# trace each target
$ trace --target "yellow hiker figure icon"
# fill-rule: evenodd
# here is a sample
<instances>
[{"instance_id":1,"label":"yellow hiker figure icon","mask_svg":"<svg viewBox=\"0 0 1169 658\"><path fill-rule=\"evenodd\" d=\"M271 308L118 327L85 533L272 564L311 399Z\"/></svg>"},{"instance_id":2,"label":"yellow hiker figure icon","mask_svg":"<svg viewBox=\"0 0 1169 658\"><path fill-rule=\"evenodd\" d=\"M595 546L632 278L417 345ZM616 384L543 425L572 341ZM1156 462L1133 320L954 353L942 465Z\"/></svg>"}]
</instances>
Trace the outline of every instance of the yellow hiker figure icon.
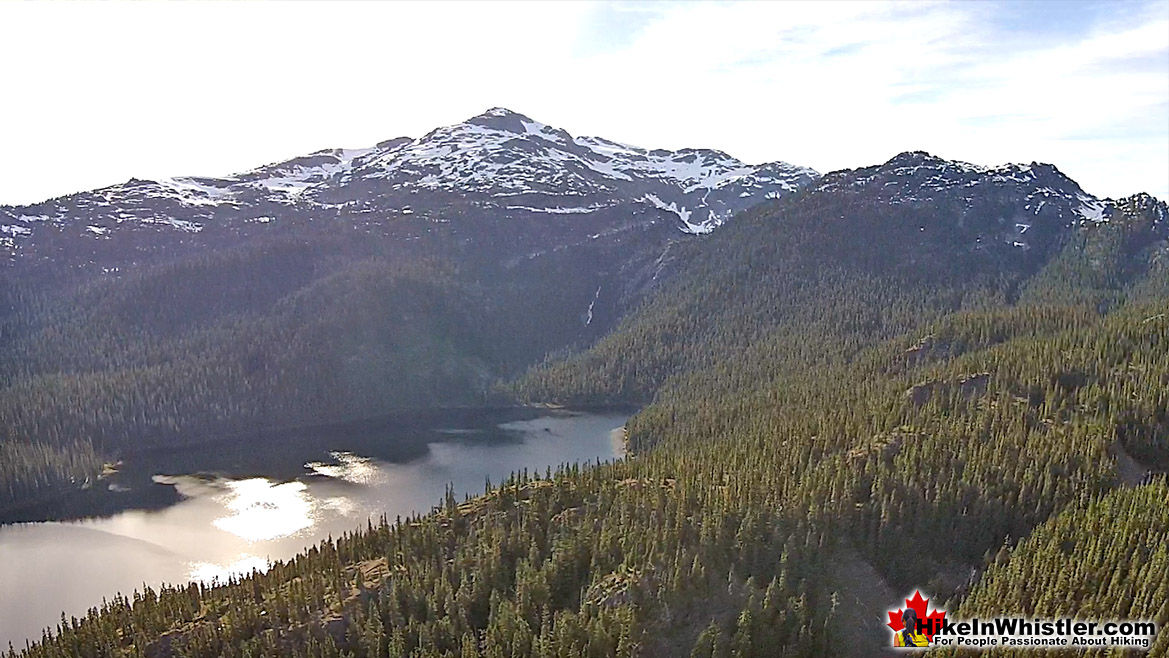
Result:
<instances>
[{"instance_id":1,"label":"yellow hiker figure icon","mask_svg":"<svg viewBox=\"0 0 1169 658\"><path fill-rule=\"evenodd\" d=\"M916 610L908 608L902 613L902 619L904 626L902 630L895 633L894 638L894 647L927 647L929 642L925 635L918 632L918 622Z\"/></svg>"}]
</instances>

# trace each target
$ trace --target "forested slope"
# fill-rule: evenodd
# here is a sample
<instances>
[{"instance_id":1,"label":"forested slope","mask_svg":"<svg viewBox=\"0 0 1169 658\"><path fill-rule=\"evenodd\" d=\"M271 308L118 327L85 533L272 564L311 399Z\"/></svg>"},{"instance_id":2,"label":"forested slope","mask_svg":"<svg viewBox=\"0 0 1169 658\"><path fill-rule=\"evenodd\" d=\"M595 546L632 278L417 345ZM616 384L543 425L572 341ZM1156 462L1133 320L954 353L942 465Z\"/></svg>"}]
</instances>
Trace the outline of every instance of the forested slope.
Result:
<instances>
[{"instance_id":1,"label":"forested slope","mask_svg":"<svg viewBox=\"0 0 1169 658\"><path fill-rule=\"evenodd\" d=\"M103 462L153 448L195 444L241 433L367 417L403 409L496 403L491 389L499 379L513 377L551 351L588 342L610 325L620 301L616 273L607 269L613 250L637 253L639 239L657 240L644 232L627 238L622 245L599 245L512 262L495 262L486 256L455 258L443 240L427 245L363 231L340 235L306 230L88 279L45 282L15 278L0 271L0 445L6 458L0 464L0 509L76 488L99 473ZM603 284L606 299L597 302Z\"/></svg>"},{"instance_id":2,"label":"forested slope","mask_svg":"<svg viewBox=\"0 0 1169 658\"><path fill-rule=\"evenodd\" d=\"M1169 531L1169 490L1163 477L1157 482L1130 489L1120 489L1082 504L1071 506L1044 524L1012 551L1001 553L960 608L963 617L976 617L1004 609L1028 610L1045 618L1112 618L1159 621L1162 629L1169 619ZM1158 656L1169 654L1169 635L1162 630L1147 655Z\"/></svg>"},{"instance_id":3,"label":"forested slope","mask_svg":"<svg viewBox=\"0 0 1169 658\"><path fill-rule=\"evenodd\" d=\"M1030 249L982 241L1002 222L1006 197L973 211L943 199L902 205L825 187L739 217L687 257L683 273L591 349L538 367L509 387L517 399L582 403L629 401L649 403L627 426L635 456L615 464L517 476L468 502L447 499L432 515L384 523L311 550L293 562L221 587L190 586L118 598L81 620L69 620L27 656L692 656L703 657L882 655L890 639L879 627L861 642L840 627L856 585L828 577L842 561L862 560L897 592L918 586L955 610L988 611L1000 596L1011 613L1044 614L1065 583L1036 599L1029 584L1055 582L1067 564L1051 556L1070 542L1091 552L1074 612L1093 619L1144 613L1166 625L1169 611L1156 605L1169 574L1158 566L1165 484L1157 477L1125 483L1116 463L1123 453L1156 470L1169 463L1169 303L1161 206L1136 201L1106 224L1038 227ZM1125 551L1144 546L1150 553L1136 562Z\"/></svg>"}]
</instances>

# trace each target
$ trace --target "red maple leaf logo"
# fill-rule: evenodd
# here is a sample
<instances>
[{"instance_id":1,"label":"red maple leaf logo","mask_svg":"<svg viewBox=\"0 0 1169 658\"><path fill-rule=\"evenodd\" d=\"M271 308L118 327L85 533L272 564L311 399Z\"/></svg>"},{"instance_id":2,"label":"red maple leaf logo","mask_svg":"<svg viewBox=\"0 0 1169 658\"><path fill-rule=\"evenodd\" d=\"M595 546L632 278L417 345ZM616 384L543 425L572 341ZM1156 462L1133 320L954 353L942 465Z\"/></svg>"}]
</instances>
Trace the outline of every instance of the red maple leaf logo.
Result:
<instances>
[{"instance_id":1,"label":"red maple leaf logo","mask_svg":"<svg viewBox=\"0 0 1169 658\"><path fill-rule=\"evenodd\" d=\"M921 630L928 640L932 641L935 634L941 627L941 623L945 617L945 611L935 610L927 615L927 609L929 600L922 597L920 591L915 591L914 598L905 600L907 607L912 609L916 612L918 620L922 621ZM905 627L902 618L905 608L887 612L890 620L887 624L894 632L899 632Z\"/></svg>"}]
</instances>

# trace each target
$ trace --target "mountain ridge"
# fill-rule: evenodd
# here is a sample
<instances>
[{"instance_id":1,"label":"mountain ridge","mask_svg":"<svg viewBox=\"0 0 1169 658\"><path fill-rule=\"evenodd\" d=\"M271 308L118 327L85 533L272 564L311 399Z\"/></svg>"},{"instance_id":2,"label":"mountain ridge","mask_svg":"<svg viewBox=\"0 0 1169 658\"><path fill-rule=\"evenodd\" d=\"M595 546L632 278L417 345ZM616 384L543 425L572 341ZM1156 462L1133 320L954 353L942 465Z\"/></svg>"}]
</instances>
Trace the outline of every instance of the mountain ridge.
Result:
<instances>
[{"instance_id":1,"label":"mountain ridge","mask_svg":"<svg viewBox=\"0 0 1169 658\"><path fill-rule=\"evenodd\" d=\"M461 196L484 213L513 216L590 215L613 208L628 216L639 203L673 221L682 233L705 234L754 204L800 190L857 192L840 186L851 175L849 187L870 190L879 183L878 195L889 204L915 203L959 187L968 206L987 185L1012 186L1027 199L1019 218L1051 216L1077 224L1102 223L1116 213L1116 206L1133 203L1157 206L1160 200L1142 192L1118 200L1090 195L1052 164L1039 163L986 166L941 158L923 151L905 151L880 164L820 173L779 161L750 166L714 148L646 149L591 136L577 136L498 106L458 124L436 128L420 138L397 137L368 148L327 148L223 177L183 176L153 180L132 178L125 183L59 196L36 204L0 206L0 246L14 263L44 224L54 224L58 232L100 241L129 226L167 228L194 235L210 224L230 225L238 232L241 224L268 224L286 217L317 219L371 214L432 215L451 201L417 197ZM1008 242L1026 250L1029 221L1018 221ZM911 188L925 193L923 199L905 192ZM1165 226L1163 210L1153 224Z\"/></svg>"},{"instance_id":2,"label":"mountain ridge","mask_svg":"<svg viewBox=\"0 0 1169 658\"><path fill-rule=\"evenodd\" d=\"M128 227L166 229L194 235L213 225L230 225L233 230L247 232L241 225L251 223L267 224L289 217L309 220L370 214L389 215L433 214L451 203L474 206L478 211L500 215L588 214L618 206L627 214L639 202L669 214L682 232L704 233L749 206L756 197L777 197L810 183L819 175L810 169L777 162L751 166L715 149L652 150L626 145L599 137L573 137L567 132L502 108L494 108L460 123L436 128L420 138L397 137L362 149L325 149L225 176L181 176L152 180L133 178L124 183L72 193L33 204L0 206L0 247L11 261L18 260L47 224L75 239L106 240Z\"/></svg>"},{"instance_id":3,"label":"mountain ridge","mask_svg":"<svg viewBox=\"0 0 1169 658\"><path fill-rule=\"evenodd\" d=\"M1163 202L1142 193L1116 200L1090 195L1053 165L1040 163L982 166L917 151L905 151L880 164L825 173L779 161L748 165L716 148L648 149L590 136L577 136L506 108L495 107L459 123L436 128L418 138L396 137L369 147L324 149L221 177L183 176L153 180L133 178L124 183L60 196L36 204L0 206L0 261L8 265L68 263L83 271L105 272L265 235L281 224L357 223L360 230L383 230L406 242L445 230L471 240L514 244L507 260L659 223L690 235L707 234L750 207L800 191L863 193L893 205L930 202L942 197L970 212L1017 196L1024 200L992 240L1028 251L1037 232L1028 233L1036 222L1063 226L1098 224L1119 213L1118 206L1153 206L1153 230L1162 231L1166 225ZM438 226L459 218L460 228ZM134 236L110 241L127 232Z\"/></svg>"}]
</instances>

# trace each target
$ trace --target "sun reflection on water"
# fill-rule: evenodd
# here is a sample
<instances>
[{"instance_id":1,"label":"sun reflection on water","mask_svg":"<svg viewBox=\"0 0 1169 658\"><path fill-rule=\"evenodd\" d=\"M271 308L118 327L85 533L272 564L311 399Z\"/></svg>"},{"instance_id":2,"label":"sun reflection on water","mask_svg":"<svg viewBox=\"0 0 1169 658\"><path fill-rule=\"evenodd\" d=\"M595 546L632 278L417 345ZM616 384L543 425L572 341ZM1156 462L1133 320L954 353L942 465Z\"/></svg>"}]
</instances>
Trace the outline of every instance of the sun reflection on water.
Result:
<instances>
[{"instance_id":1,"label":"sun reflection on water","mask_svg":"<svg viewBox=\"0 0 1169 658\"><path fill-rule=\"evenodd\" d=\"M332 464L317 461L305 463L305 467L320 475L359 484L372 484L379 479L380 472L378 468L369 457L360 456L346 451L331 451L330 456L338 463Z\"/></svg>"},{"instance_id":2,"label":"sun reflection on water","mask_svg":"<svg viewBox=\"0 0 1169 658\"><path fill-rule=\"evenodd\" d=\"M197 581L202 581L210 584L216 582L225 583L233 576L247 575L255 571L263 573L267 571L271 565L270 560L248 554L241 554L237 560L223 565L206 562L195 562L190 564L189 579Z\"/></svg>"},{"instance_id":3,"label":"sun reflection on water","mask_svg":"<svg viewBox=\"0 0 1169 658\"><path fill-rule=\"evenodd\" d=\"M269 540L287 536L312 527L314 523L314 505L307 492L307 485L301 482L289 482L277 484L264 478L253 478L245 480L227 482L226 507L234 514L215 519L213 523L217 527L252 542Z\"/></svg>"}]
</instances>

